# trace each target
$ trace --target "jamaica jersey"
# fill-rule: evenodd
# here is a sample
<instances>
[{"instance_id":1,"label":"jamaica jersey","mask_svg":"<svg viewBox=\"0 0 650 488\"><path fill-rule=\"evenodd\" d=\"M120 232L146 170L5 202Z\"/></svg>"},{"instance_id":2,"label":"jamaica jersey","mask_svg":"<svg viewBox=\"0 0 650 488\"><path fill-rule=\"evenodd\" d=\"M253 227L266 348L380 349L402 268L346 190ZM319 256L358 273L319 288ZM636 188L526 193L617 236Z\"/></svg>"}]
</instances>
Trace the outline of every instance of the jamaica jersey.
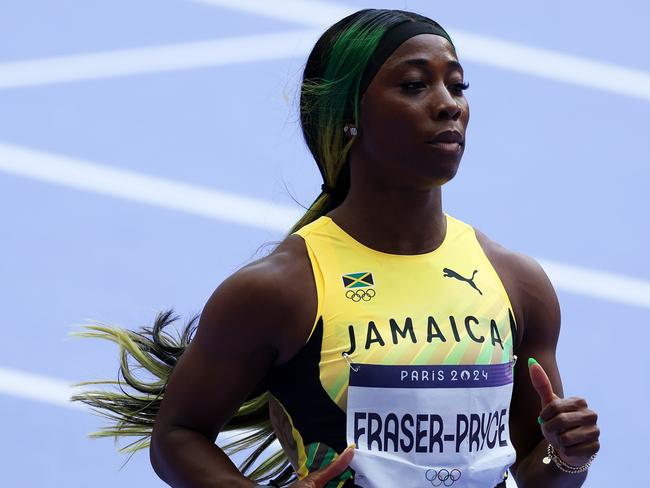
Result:
<instances>
[{"instance_id":1,"label":"jamaica jersey","mask_svg":"<svg viewBox=\"0 0 650 488\"><path fill-rule=\"evenodd\" d=\"M416 255L396 255L373 250L356 241L326 215L297 231L305 241L315 280L318 300L317 318L306 344L293 359L271 372L269 391L284 410L291 435L279 437L298 452L298 466L294 466L300 478L328 464L352 442L357 446L351 466L339 478L328 483L327 488L385 488L399 484L409 487L450 486L457 488L484 488L499 485L515 458L508 423L513 381L513 342L515 323L509 298L497 274L480 245L472 227L447 215L447 229L443 243L434 251Z\"/></svg>"}]
</instances>

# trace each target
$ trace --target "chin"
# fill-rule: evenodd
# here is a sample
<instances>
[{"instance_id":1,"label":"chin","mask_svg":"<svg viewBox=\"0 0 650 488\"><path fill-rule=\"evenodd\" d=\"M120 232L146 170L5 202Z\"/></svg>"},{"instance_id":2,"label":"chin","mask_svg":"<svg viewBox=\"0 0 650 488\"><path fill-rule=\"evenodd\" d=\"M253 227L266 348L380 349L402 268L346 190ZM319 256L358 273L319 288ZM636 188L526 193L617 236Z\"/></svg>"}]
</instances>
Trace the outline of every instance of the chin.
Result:
<instances>
[{"instance_id":1,"label":"chin","mask_svg":"<svg viewBox=\"0 0 650 488\"><path fill-rule=\"evenodd\" d=\"M427 176L432 179L435 186L441 186L453 179L456 175L459 168L460 160L458 159L453 161L436 161L434 166Z\"/></svg>"}]
</instances>

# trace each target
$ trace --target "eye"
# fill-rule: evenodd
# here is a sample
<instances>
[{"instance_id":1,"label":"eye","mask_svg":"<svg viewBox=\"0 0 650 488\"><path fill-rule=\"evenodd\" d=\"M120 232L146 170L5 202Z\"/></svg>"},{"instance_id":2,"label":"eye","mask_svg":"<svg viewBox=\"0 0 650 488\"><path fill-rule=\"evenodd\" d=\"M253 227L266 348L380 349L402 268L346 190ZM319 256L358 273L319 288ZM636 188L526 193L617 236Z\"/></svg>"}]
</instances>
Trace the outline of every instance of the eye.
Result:
<instances>
[{"instance_id":1,"label":"eye","mask_svg":"<svg viewBox=\"0 0 650 488\"><path fill-rule=\"evenodd\" d=\"M419 80L414 80L401 84L402 88L407 91L418 91L425 88L427 86L426 85L423 81Z\"/></svg>"},{"instance_id":2,"label":"eye","mask_svg":"<svg viewBox=\"0 0 650 488\"><path fill-rule=\"evenodd\" d=\"M464 91L468 89L469 87L469 83L465 82L458 82L460 83L456 83L452 84L451 88L453 92L460 95Z\"/></svg>"}]
</instances>

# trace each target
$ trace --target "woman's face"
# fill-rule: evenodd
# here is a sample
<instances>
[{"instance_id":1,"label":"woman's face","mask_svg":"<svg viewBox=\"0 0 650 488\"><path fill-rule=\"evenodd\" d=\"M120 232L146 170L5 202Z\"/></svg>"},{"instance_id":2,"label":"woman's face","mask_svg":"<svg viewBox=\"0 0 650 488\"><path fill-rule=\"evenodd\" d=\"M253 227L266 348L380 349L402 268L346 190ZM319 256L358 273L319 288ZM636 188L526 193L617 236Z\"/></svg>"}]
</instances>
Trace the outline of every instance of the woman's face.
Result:
<instances>
[{"instance_id":1,"label":"woman's face","mask_svg":"<svg viewBox=\"0 0 650 488\"><path fill-rule=\"evenodd\" d=\"M388 178L390 182L417 189L426 189L444 184L455 175L464 150L466 129L469 119L469 107L462 88L464 81L463 72L452 46L444 37L431 34L421 34L408 39L391 55L377 73L364 95L361 102L359 135L352 149L352 154L371 165L374 174Z\"/></svg>"}]
</instances>

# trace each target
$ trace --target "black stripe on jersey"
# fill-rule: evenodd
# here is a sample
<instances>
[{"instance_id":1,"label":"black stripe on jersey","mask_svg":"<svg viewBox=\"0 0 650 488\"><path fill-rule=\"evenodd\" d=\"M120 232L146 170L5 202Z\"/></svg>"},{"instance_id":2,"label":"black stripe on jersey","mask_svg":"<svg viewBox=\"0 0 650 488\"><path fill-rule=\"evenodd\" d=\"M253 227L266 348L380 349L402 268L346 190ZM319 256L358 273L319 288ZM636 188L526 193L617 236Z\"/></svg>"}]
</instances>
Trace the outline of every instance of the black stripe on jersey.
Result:
<instances>
[{"instance_id":1,"label":"black stripe on jersey","mask_svg":"<svg viewBox=\"0 0 650 488\"><path fill-rule=\"evenodd\" d=\"M279 401L291 417L294 426L302 437L305 446L315 442L323 443L340 453L346 448L346 415L326 392L320 382L319 369L323 332L323 320L321 316L308 342L294 357L284 364L274 368L269 377L269 390Z\"/></svg>"}]
</instances>

